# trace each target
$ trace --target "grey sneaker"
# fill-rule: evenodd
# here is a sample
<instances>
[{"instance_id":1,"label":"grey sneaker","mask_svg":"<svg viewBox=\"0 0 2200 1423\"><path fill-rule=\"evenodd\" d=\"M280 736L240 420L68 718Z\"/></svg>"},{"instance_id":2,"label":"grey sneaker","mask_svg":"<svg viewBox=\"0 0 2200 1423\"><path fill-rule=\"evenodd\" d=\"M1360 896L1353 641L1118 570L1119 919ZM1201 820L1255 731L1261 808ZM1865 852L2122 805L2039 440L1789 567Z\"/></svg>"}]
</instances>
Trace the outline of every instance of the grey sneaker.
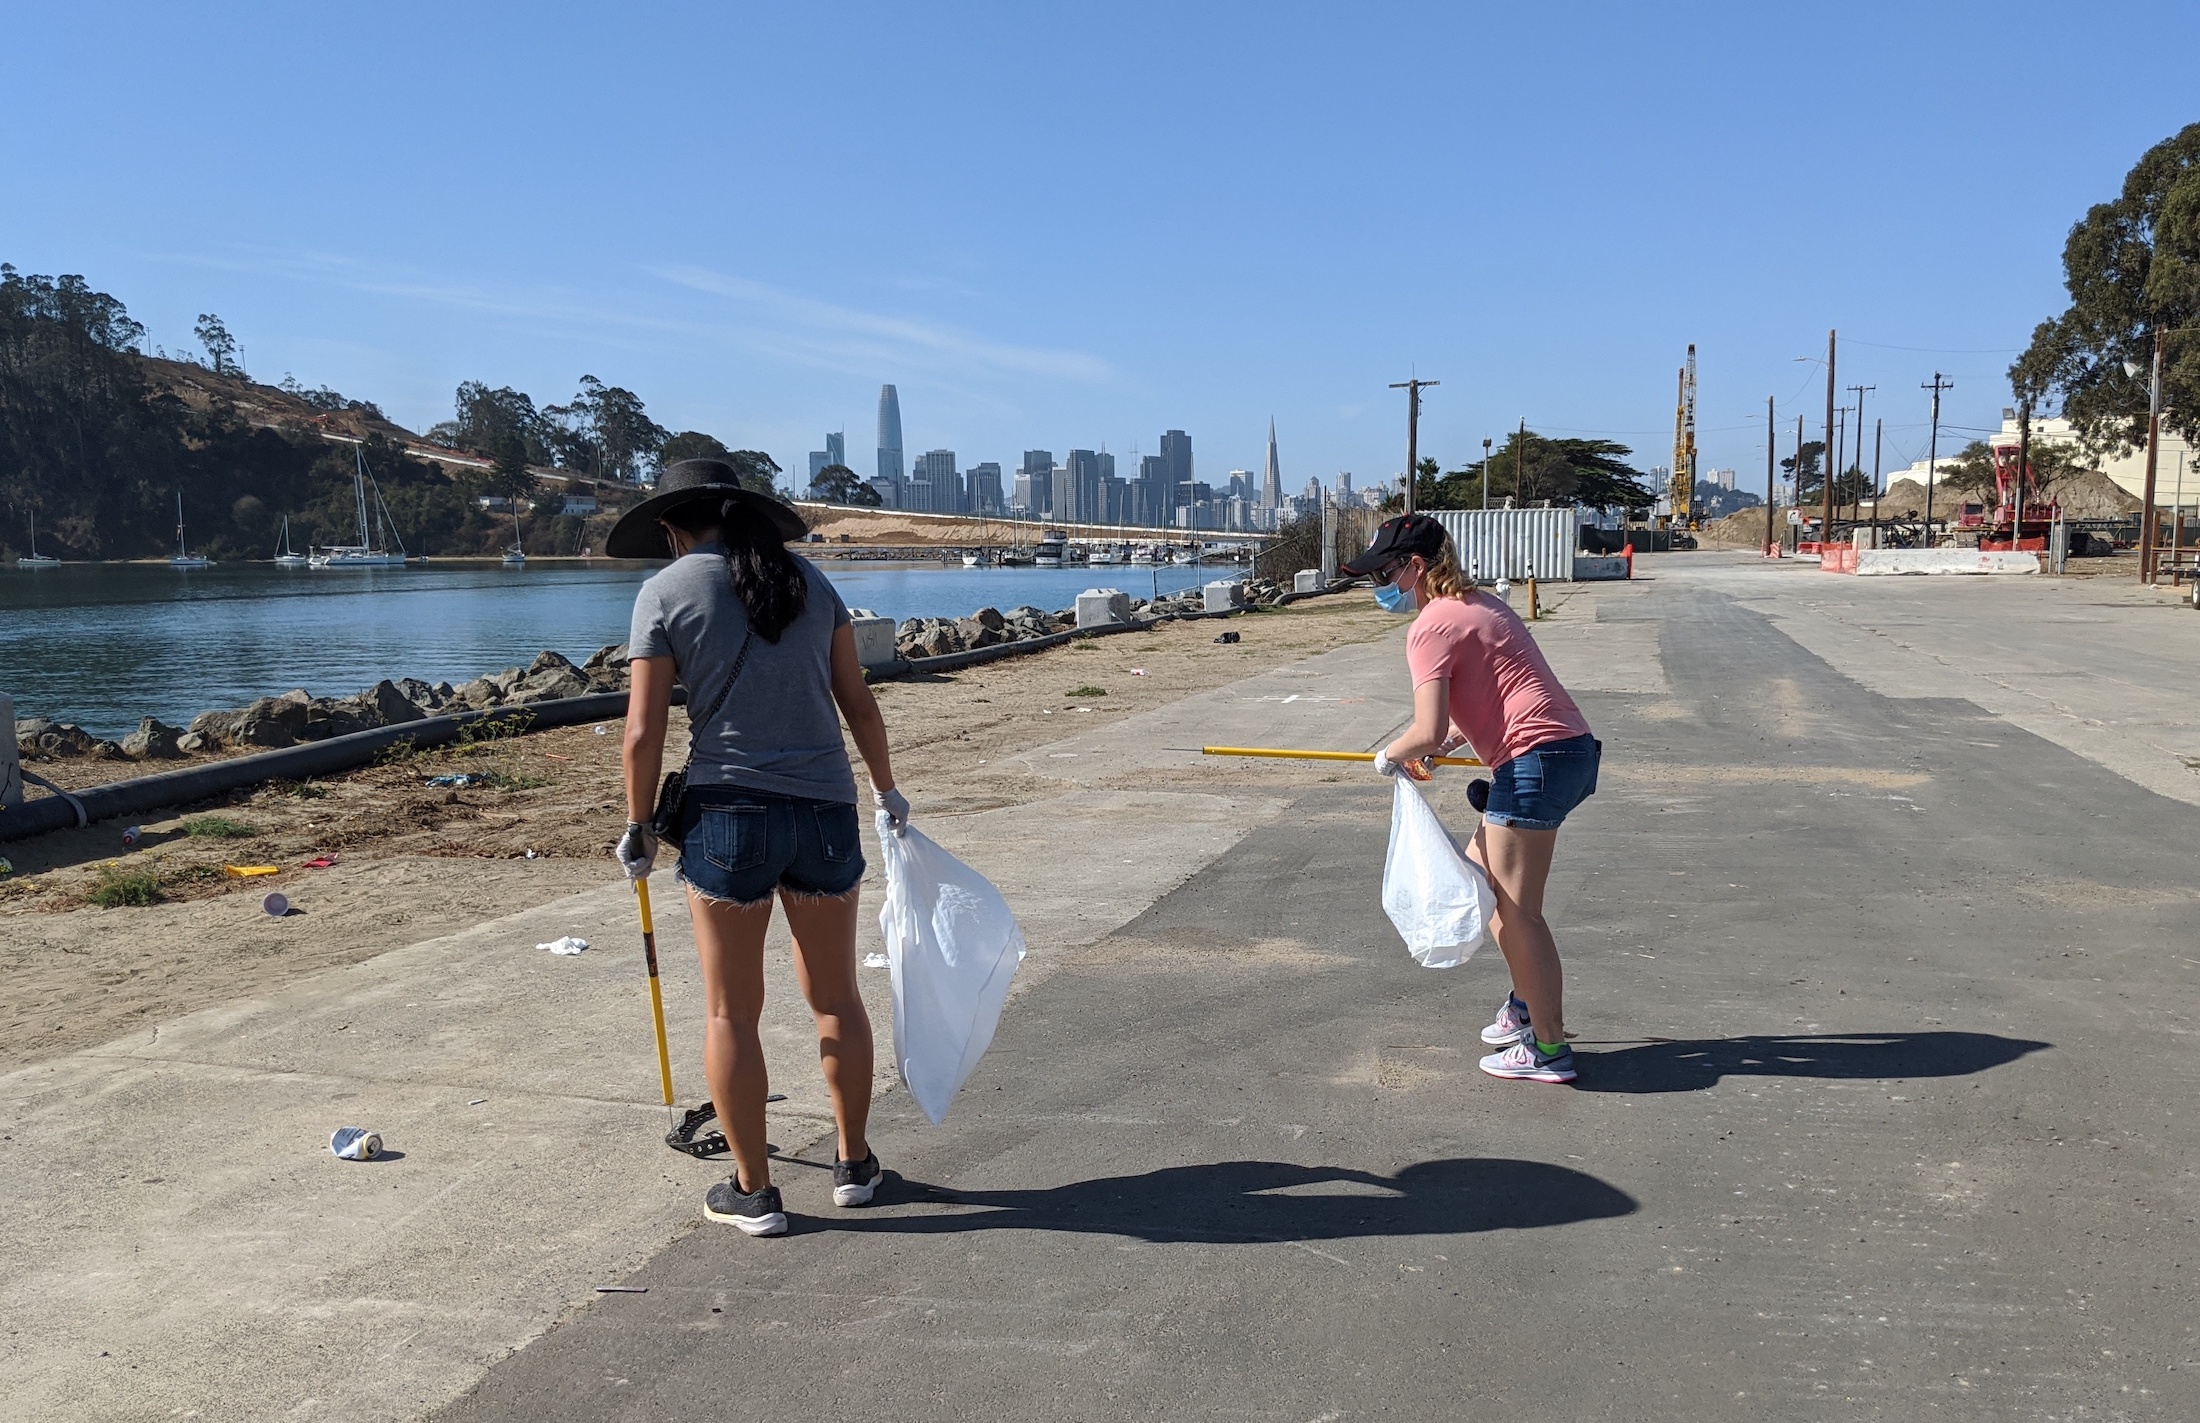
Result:
<instances>
[{"instance_id":1,"label":"grey sneaker","mask_svg":"<svg viewBox=\"0 0 2200 1423\"><path fill-rule=\"evenodd\" d=\"M1527 1005L1509 990L1508 997L1491 1024L1482 1029L1480 1035L1485 1043L1494 1046L1503 1046L1519 1040L1521 1036L1530 1026L1530 1017Z\"/></svg>"},{"instance_id":2,"label":"grey sneaker","mask_svg":"<svg viewBox=\"0 0 2200 1423\"><path fill-rule=\"evenodd\" d=\"M1502 1051L1482 1058L1479 1065L1485 1073L1500 1078L1558 1084L1570 1083L1577 1077L1571 1047L1563 1044L1556 1053L1545 1054L1531 1037L1524 1037Z\"/></svg>"},{"instance_id":3,"label":"grey sneaker","mask_svg":"<svg viewBox=\"0 0 2200 1423\"><path fill-rule=\"evenodd\" d=\"M740 1190L737 1177L713 1185L707 1195L704 1213L710 1219L731 1224L748 1236L773 1236L785 1234L789 1225L777 1187L767 1186L755 1192L744 1193Z\"/></svg>"},{"instance_id":4,"label":"grey sneaker","mask_svg":"<svg viewBox=\"0 0 2200 1423\"><path fill-rule=\"evenodd\" d=\"M881 1176L881 1169L875 1151L870 1151L862 1162L851 1162L836 1158L833 1170L833 1198L836 1205L843 1207L861 1206L871 1203Z\"/></svg>"}]
</instances>

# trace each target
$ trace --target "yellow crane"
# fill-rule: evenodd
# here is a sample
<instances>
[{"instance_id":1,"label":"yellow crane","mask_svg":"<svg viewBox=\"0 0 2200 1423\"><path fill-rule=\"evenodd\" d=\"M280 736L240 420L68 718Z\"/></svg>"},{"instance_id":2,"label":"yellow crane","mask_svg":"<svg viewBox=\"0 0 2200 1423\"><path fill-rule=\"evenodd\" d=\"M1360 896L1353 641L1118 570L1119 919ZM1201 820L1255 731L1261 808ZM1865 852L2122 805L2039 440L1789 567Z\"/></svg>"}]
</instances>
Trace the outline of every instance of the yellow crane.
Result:
<instances>
[{"instance_id":1,"label":"yellow crane","mask_svg":"<svg viewBox=\"0 0 2200 1423\"><path fill-rule=\"evenodd\" d=\"M1696 347L1691 343L1687 349L1686 364L1679 370L1673 459L1669 484L1669 497L1672 527L1692 530L1698 526L1693 509L1693 492L1696 480L1695 407L1696 403Z\"/></svg>"}]
</instances>

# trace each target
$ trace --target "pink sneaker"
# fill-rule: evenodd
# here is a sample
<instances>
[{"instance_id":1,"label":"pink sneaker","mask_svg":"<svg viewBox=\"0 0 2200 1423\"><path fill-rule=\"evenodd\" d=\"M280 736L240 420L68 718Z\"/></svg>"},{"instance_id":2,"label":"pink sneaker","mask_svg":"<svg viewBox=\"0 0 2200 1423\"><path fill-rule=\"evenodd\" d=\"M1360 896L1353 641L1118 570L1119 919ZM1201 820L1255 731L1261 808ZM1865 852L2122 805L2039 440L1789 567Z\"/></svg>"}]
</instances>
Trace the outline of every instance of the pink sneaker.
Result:
<instances>
[{"instance_id":1,"label":"pink sneaker","mask_svg":"<svg viewBox=\"0 0 2200 1423\"><path fill-rule=\"evenodd\" d=\"M1529 1011L1526 1004L1509 991L1507 998L1493 1022L1481 1030L1480 1036L1485 1043L1494 1046L1501 1046L1517 1041L1530 1025Z\"/></svg>"},{"instance_id":2,"label":"pink sneaker","mask_svg":"<svg viewBox=\"0 0 2200 1423\"><path fill-rule=\"evenodd\" d=\"M1573 1082L1577 1076L1570 1046L1561 1046L1558 1052L1546 1055L1530 1038L1524 1038L1501 1052L1482 1058L1479 1065L1483 1072L1498 1078L1560 1084Z\"/></svg>"}]
</instances>

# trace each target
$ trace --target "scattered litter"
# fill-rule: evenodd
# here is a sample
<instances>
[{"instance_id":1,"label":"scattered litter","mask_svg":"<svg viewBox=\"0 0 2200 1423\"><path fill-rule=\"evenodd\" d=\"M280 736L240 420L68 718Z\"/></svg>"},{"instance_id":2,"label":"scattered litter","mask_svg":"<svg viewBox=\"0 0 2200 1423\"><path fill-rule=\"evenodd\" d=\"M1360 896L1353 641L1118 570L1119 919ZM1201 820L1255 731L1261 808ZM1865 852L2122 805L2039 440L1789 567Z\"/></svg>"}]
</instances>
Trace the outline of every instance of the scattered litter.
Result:
<instances>
[{"instance_id":1,"label":"scattered litter","mask_svg":"<svg viewBox=\"0 0 2200 1423\"><path fill-rule=\"evenodd\" d=\"M648 1287L634 1286L615 1286L599 1285L594 1288L596 1293L615 1294L643 1294L648 1293Z\"/></svg>"},{"instance_id":2,"label":"scattered litter","mask_svg":"<svg viewBox=\"0 0 2200 1423\"><path fill-rule=\"evenodd\" d=\"M569 956L577 955L590 948L587 940L574 936L564 936L554 941L536 944L536 948L556 955Z\"/></svg>"},{"instance_id":3,"label":"scattered litter","mask_svg":"<svg viewBox=\"0 0 2200 1423\"><path fill-rule=\"evenodd\" d=\"M223 865L224 873L233 877L244 878L257 877L274 874L280 872L280 867L275 865Z\"/></svg>"},{"instance_id":4,"label":"scattered litter","mask_svg":"<svg viewBox=\"0 0 2200 1423\"><path fill-rule=\"evenodd\" d=\"M765 1100L767 1104L786 1101L787 1099L786 1094L782 1093L768 1094Z\"/></svg>"},{"instance_id":5,"label":"scattered litter","mask_svg":"<svg viewBox=\"0 0 2200 1423\"><path fill-rule=\"evenodd\" d=\"M540 857L535 849L528 849L525 853L525 858L529 860L534 860Z\"/></svg>"},{"instance_id":6,"label":"scattered litter","mask_svg":"<svg viewBox=\"0 0 2200 1423\"><path fill-rule=\"evenodd\" d=\"M484 1105L488 1100L487 1098L470 1099L467 1105L472 1106Z\"/></svg>"},{"instance_id":7,"label":"scattered litter","mask_svg":"<svg viewBox=\"0 0 2200 1423\"><path fill-rule=\"evenodd\" d=\"M1238 644L1241 640L1241 634L1237 631L1233 630L1224 632L1213 639L1214 644Z\"/></svg>"},{"instance_id":8,"label":"scattered litter","mask_svg":"<svg viewBox=\"0 0 2200 1423\"><path fill-rule=\"evenodd\" d=\"M290 914L292 907L286 896L280 892L271 892L262 899L261 908L269 917L282 918Z\"/></svg>"},{"instance_id":9,"label":"scattered litter","mask_svg":"<svg viewBox=\"0 0 2200 1423\"><path fill-rule=\"evenodd\" d=\"M424 785L442 788L465 788L487 784L487 776L472 773L446 773L426 778Z\"/></svg>"},{"instance_id":10,"label":"scattered litter","mask_svg":"<svg viewBox=\"0 0 2200 1423\"><path fill-rule=\"evenodd\" d=\"M127 849L134 848L139 842L143 835L142 828L134 825L124 829L121 837L123 845Z\"/></svg>"},{"instance_id":11,"label":"scattered litter","mask_svg":"<svg viewBox=\"0 0 2200 1423\"><path fill-rule=\"evenodd\" d=\"M1129 670L1129 675L1137 677L1143 677L1148 675L1147 670L1143 668L1133 668Z\"/></svg>"},{"instance_id":12,"label":"scattered litter","mask_svg":"<svg viewBox=\"0 0 2200 1423\"><path fill-rule=\"evenodd\" d=\"M598 736L605 736L611 733L608 724L599 724L593 728L594 734Z\"/></svg>"},{"instance_id":13,"label":"scattered litter","mask_svg":"<svg viewBox=\"0 0 2200 1423\"><path fill-rule=\"evenodd\" d=\"M874 952L866 955L863 960L862 966L866 968L879 969L890 967L890 959L885 953Z\"/></svg>"},{"instance_id":14,"label":"scattered litter","mask_svg":"<svg viewBox=\"0 0 2200 1423\"><path fill-rule=\"evenodd\" d=\"M382 1139L377 1133L358 1127L340 1127L331 1135L330 1151L342 1160L369 1161L379 1156L383 1149Z\"/></svg>"},{"instance_id":15,"label":"scattered litter","mask_svg":"<svg viewBox=\"0 0 2200 1423\"><path fill-rule=\"evenodd\" d=\"M13 874L13 867L11 862L4 857L0 857L0 878Z\"/></svg>"},{"instance_id":16,"label":"scattered litter","mask_svg":"<svg viewBox=\"0 0 2200 1423\"><path fill-rule=\"evenodd\" d=\"M333 867L338 863L338 856L331 854L322 854L303 862L302 867L310 869L323 869Z\"/></svg>"}]
</instances>

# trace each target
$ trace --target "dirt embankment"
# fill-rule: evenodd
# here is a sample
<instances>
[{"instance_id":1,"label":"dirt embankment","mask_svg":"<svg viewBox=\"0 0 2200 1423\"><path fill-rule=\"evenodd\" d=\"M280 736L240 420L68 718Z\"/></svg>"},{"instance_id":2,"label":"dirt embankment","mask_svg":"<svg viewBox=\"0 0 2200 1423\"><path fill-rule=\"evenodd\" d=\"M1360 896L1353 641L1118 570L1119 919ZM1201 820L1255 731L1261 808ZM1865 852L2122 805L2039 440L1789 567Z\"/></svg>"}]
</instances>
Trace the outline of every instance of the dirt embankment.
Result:
<instances>
[{"instance_id":1,"label":"dirt embankment","mask_svg":"<svg viewBox=\"0 0 2200 1423\"><path fill-rule=\"evenodd\" d=\"M125 850L119 821L0 846L16 873L0 880L0 1068L115 1038L130 1030L614 880L608 852L625 822L617 724L605 722L404 755L328 780L265 787L143 821L137 847ZM1343 595L1228 620L1174 623L876 689L888 722L898 778L920 818L1036 799L1064 788L1042 777L1003 779L990 765L1098 721L1148 709L1399 626L1363 596ZM1240 767L1187 760L1186 778L1204 784L1302 774L1295 762ZM280 920L262 914L258 901L271 889L287 894L299 912ZM145 906L96 907L92 897L153 899ZM223 867L277 866L273 875L235 878ZM676 710L669 743L683 747L687 730ZM1224 629L1241 634L1236 645L1212 641ZM304 868L318 856L334 856L331 868Z\"/></svg>"}]
</instances>

